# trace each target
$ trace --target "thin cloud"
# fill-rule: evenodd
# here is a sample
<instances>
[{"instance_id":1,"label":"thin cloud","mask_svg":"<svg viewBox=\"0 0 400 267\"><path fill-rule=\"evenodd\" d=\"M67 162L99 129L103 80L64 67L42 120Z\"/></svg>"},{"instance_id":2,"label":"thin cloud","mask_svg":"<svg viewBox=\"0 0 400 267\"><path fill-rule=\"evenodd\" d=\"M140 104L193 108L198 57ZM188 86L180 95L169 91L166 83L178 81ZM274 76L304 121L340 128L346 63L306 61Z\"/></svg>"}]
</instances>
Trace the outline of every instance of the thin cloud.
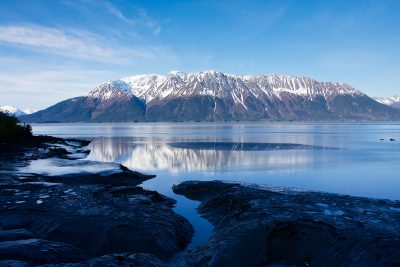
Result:
<instances>
[{"instance_id":1,"label":"thin cloud","mask_svg":"<svg viewBox=\"0 0 400 267\"><path fill-rule=\"evenodd\" d=\"M89 32L76 29L64 29L64 30L36 25L20 26L10 25L12 26L0 26L0 43L37 49L47 53L51 52L74 58L79 58L88 59L94 61L100 61L114 63L131 63L136 60L141 59L154 59L158 58L171 57L171 50L160 47L139 47L137 48L112 45L100 36ZM169 52L164 55L158 52Z\"/></svg>"},{"instance_id":2,"label":"thin cloud","mask_svg":"<svg viewBox=\"0 0 400 267\"><path fill-rule=\"evenodd\" d=\"M154 34L157 35L161 32L161 27L158 21L150 16L148 14L144 9L140 8L135 8L136 12L134 15L135 18L129 18L120 10L114 5L111 3L105 0L104 5L105 7L110 14L124 22L133 25L143 25L153 31Z\"/></svg>"},{"instance_id":3,"label":"thin cloud","mask_svg":"<svg viewBox=\"0 0 400 267\"><path fill-rule=\"evenodd\" d=\"M137 8L138 13L140 21L149 28L152 29L154 34L158 35L161 31L161 27L158 22L148 15L146 11L143 9L141 9Z\"/></svg>"},{"instance_id":4,"label":"thin cloud","mask_svg":"<svg viewBox=\"0 0 400 267\"><path fill-rule=\"evenodd\" d=\"M109 73L106 71L92 70L44 70L29 73L19 74L12 74L10 73L0 74L0 86L0 92L5 93L6 91L14 93L72 93L80 93L88 91L97 83L89 79L102 80L100 79ZM69 88L67 92L63 92L62 88Z\"/></svg>"},{"instance_id":5,"label":"thin cloud","mask_svg":"<svg viewBox=\"0 0 400 267\"><path fill-rule=\"evenodd\" d=\"M102 70L87 70L83 69L77 70L67 70L52 70L34 71L27 73L22 73L16 74L3 71L0 75L0 94L3 98L0 98L0 105L13 105L19 108L42 109L51 105L59 101L85 94L95 87L101 81L107 80L105 78L111 76L110 71Z\"/></svg>"}]
</instances>

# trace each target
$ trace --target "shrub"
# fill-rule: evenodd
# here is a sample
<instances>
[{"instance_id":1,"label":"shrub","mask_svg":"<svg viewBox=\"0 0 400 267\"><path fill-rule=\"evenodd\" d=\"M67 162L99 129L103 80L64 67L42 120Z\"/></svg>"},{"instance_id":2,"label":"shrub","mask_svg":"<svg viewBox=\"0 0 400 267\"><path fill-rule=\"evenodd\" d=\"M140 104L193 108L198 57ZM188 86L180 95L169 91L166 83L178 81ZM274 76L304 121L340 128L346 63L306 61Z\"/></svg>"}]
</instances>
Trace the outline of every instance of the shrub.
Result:
<instances>
[{"instance_id":1,"label":"shrub","mask_svg":"<svg viewBox=\"0 0 400 267\"><path fill-rule=\"evenodd\" d=\"M27 138L32 137L32 129L30 125L28 124L21 125L20 126L19 121L16 117L8 115L7 113L1 112L0 113L0 140L7 141L7 140L14 141Z\"/></svg>"}]
</instances>

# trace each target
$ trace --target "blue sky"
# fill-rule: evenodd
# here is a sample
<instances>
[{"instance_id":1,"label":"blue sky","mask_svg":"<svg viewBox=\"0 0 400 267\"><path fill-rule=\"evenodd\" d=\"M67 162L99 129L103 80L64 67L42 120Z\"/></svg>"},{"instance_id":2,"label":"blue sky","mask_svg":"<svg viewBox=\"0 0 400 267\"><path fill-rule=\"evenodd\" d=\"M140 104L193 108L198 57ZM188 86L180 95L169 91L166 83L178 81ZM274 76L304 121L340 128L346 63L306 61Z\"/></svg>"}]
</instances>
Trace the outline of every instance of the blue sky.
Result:
<instances>
[{"instance_id":1,"label":"blue sky","mask_svg":"<svg viewBox=\"0 0 400 267\"><path fill-rule=\"evenodd\" d=\"M372 96L391 96L400 93L400 1L371 1L365 0L339 1L284 0L268 1L118 1L104 0L26 1L0 0L0 105L13 105L21 108L41 109L67 98L85 94L101 82L141 73L152 73L165 74L172 70L191 72L211 69L240 75L245 74L273 73L306 76L325 81L346 82Z\"/></svg>"}]
</instances>

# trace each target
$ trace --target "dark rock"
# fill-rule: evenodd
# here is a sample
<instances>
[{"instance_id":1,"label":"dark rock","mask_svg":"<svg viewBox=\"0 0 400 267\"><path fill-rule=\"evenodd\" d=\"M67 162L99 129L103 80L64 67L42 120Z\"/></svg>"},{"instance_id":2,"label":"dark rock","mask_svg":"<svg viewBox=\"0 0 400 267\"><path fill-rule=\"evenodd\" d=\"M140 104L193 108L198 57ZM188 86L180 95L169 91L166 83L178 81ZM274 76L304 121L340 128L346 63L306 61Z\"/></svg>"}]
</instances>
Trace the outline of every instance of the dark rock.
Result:
<instances>
[{"instance_id":1,"label":"dark rock","mask_svg":"<svg viewBox=\"0 0 400 267\"><path fill-rule=\"evenodd\" d=\"M390 137L390 141L395 141L395 139L391 138Z\"/></svg>"},{"instance_id":2,"label":"dark rock","mask_svg":"<svg viewBox=\"0 0 400 267\"><path fill-rule=\"evenodd\" d=\"M0 225L3 230L10 229L23 228L32 232L35 238L69 244L85 252L90 257L97 257L105 254L126 252L135 253L149 253L165 259L183 250L190 241L194 230L187 220L173 212L174 201L155 192L145 190L136 186L82 185L67 185L61 184L53 186L34 184L21 183L15 184L0 185L1 192L8 190L20 190L12 194L0 194L0 201L7 204L0 209Z\"/></svg>"},{"instance_id":3,"label":"dark rock","mask_svg":"<svg viewBox=\"0 0 400 267\"><path fill-rule=\"evenodd\" d=\"M102 184L107 185L138 185L144 181L156 177L155 175L149 174L145 174L130 170L126 167L122 165L119 165L119 170L117 169L108 171L104 171L96 173L75 173L56 176L42 176L42 179L47 182L68 184L77 185Z\"/></svg>"},{"instance_id":4,"label":"dark rock","mask_svg":"<svg viewBox=\"0 0 400 267\"><path fill-rule=\"evenodd\" d=\"M0 260L0 266L11 267L28 267L32 265L28 263L27 262L15 260Z\"/></svg>"},{"instance_id":5,"label":"dark rock","mask_svg":"<svg viewBox=\"0 0 400 267\"><path fill-rule=\"evenodd\" d=\"M64 243L56 242L52 242L44 240L36 239L23 239L25 240L9 241L0 242L0 258L4 260L18 260L25 261L29 262L33 264L41 264L59 262L77 262L85 260L87 258L84 252L70 245Z\"/></svg>"},{"instance_id":6,"label":"dark rock","mask_svg":"<svg viewBox=\"0 0 400 267\"><path fill-rule=\"evenodd\" d=\"M157 257L151 254L139 253L132 254L126 253L124 254L114 254L106 255L88 260L83 262L78 263L62 264L54 264L42 266L43 267L81 267L79 266L90 267L104 266L113 267L125 267L123 266L129 267L133 266L150 267L162 267L173 266L168 264L161 260Z\"/></svg>"},{"instance_id":7,"label":"dark rock","mask_svg":"<svg viewBox=\"0 0 400 267\"><path fill-rule=\"evenodd\" d=\"M173 187L174 192L202 202L198 211L215 226L212 236L206 244L188 253L188 266L397 266L400 262L400 201L379 200L323 193L241 185L214 181L215 182L186 182Z\"/></svg>"},{"instance_id":8,"label":"dark rock","mask_svg":"<svg viewBox=\"0 0 400 267\"><path fill-rule=\"evenodd\" d=\"M72 152L81 153L83 147L87 146L91 142L86 140L70 139L63 139L50 136L33 136L30 138L24 139L17 143L0 144L0 170L14 170L18 167L22 167L27 165L29 160L49 158L51 157L64 158L68 158L72 153L68 152L64 147L70 147Z\"/></svg>"},{"instance_id":9,"label":"dark rock","mask_svg":"<svg viewBox=\"0 0 400 267\"><path fill-rule=\"evenodd\" d=\"M79 173L69 174L57 176L43 176L44 180L49 182L56 183L72 184L79 185L99 184L118 185L138 185L144 181L155 177L155 175L148 175L133 171L130 170L121 164L119 170L104 171L96 173Z\"/></svg>"},{"instance_id":10,"label":"dark rock","mask_svg":"<svg viewBox=\"0 0 400 267\"><path fill-rule=\"evenodd\" d=\"M11 142L11 141L4 143L0 143L0 155L4 153L12 153L24 151L28 149L34 149L37 153L39 148L47 148L53 144L70 145L81 148L88 145L91 142L86 140L70 139L64 139L50 136L42 135L37 136L32 136L19 140ZM6 155L9 156L11 155Z\"/></svg>"},{"instance_id":11,"label":"dark rock","mask_svg":"<svg viewBox=\"0 0 400 267\"><path fill-rule=\"evenodd\" d=\"M10 241L22 239L29 239L33 238L33 234L30 232L24 229L16 229L14 230L0 230L0 242L6 241Z\"/></svg>"},{"instance_id":12,"label":"dark rock","mask_svg":"<svg viewBox=\"0 0 400 267\"><path fill-rule=\"evenodd\" d=\"M49 154L49 156L56 156L62 158L67 158L67 155L72 154L65 149L66 148L55 147L51 147L48 152Z\"/></svg>"}]
</instances>

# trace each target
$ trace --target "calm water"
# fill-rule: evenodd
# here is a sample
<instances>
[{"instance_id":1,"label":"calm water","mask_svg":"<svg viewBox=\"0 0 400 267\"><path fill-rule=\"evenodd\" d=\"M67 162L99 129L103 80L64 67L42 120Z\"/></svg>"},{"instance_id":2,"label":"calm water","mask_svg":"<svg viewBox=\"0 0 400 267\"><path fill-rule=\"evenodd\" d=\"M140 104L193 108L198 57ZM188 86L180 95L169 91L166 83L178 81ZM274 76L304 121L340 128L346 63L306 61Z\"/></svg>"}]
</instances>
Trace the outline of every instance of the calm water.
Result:
<instances>
[{"instance_id":1,"label":"calm water","mask_svg":"<svg viewBox=\"0 0 400 267\"><path fill-rule=\"evenodd\" d=\"M198 215L195 209L199 203L174 194L171 189L173 184L188 180L225 180L276 186L286 186L314 190L378 198L400 199L400 123L220 123L137 123L133 124L33 124L34 134L45 134L63 137L86 138L94 140L90 146L91 152L88 159L99 161L120 163L132 169L148 173L156 174L157 178L144 182L143 187L154 190L177 200L176 211L190 220L196 231L192 246L203 243L208 237L211 230L209 223ZM320 148L289 147L289 151L285 146L274 145L270 148L270 143L285 143L316 146ZM195 144L199 142L207 142L207 146ZM389 141L390 137L397 141Z\"/></svg>"}]
</instances>

